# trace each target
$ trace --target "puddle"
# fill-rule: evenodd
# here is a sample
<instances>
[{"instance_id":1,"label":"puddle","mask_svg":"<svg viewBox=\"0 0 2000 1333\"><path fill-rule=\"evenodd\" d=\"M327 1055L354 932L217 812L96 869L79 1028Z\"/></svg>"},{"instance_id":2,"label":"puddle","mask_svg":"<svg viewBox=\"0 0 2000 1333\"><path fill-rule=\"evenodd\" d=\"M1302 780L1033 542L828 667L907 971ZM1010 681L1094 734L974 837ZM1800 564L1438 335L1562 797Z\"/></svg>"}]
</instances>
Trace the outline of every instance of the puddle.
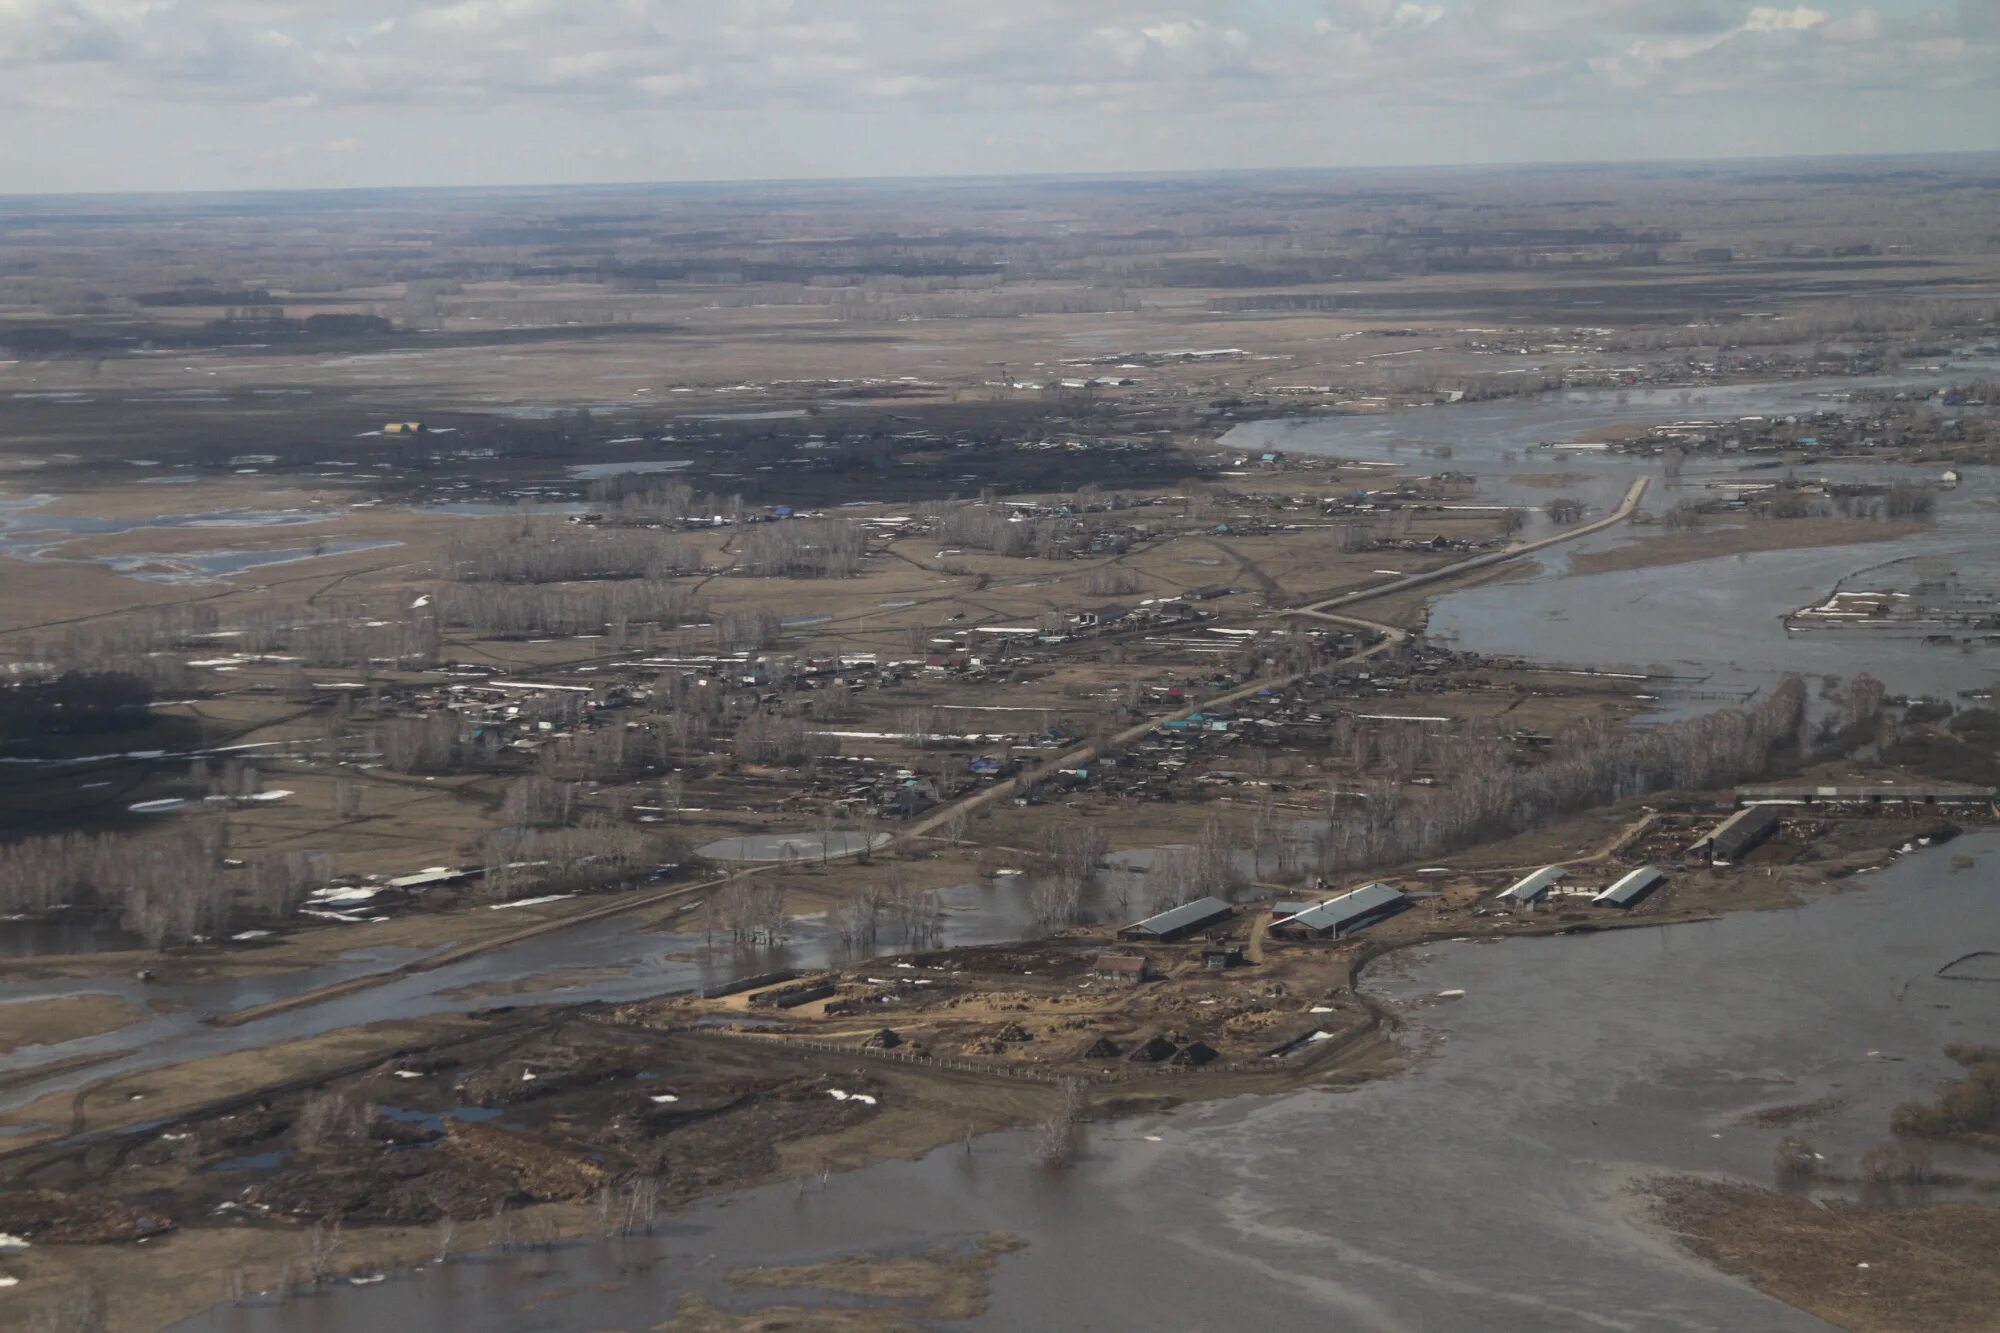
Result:
<instances>
[{"instance_id":1,"label":"puddle","mask_svg":"<svg viewBox=\"0 0 2000 1333\"><path fill-rule=\"evenodd\" d=\"M378 1104L375 1109L382 1118L397 1123L418 1125L433 1133L444 1134L446 1119L472 1123L479 1123L498 1119L503 1114L501 1109L466 1105L454 1107L442 1113L427 1112L410 1108Z\"/></svg>"}]
</instances>

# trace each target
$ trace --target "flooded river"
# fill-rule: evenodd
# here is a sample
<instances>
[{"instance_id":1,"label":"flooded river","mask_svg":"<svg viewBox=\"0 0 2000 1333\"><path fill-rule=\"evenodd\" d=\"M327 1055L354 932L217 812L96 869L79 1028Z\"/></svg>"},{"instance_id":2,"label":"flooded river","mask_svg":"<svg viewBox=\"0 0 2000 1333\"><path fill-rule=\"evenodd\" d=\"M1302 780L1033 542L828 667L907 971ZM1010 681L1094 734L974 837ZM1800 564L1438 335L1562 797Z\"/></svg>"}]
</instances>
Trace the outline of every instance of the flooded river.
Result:
<instances>
[{"instance_id":1,"label":"flooded river","mask_svg":"<svg viewBox=\"0 0 2000 1333\"><path fill-rule=\"evenodd\" d=\"M1739 699L1790 671L1847 677L1868 670L1895 692L1946 698L1990 687L2000 672L2000 645L1927 645L1913 639L1886 646L1880 634L1796 633L1786 628L1785 615L1822 600L1842 581L1899 562L1932 559L1962 576L2000 578L2000 482L1976 468L1957 489L1939 492L1936 519L1925 530L1896 540L1844 546L1757 552L1663 566L1580 575L1569 572L1574 554L1626 545L1641 535L1630 527L1613 528L1545 553L1534 576L1448 593L1434 601L1429 630L1441 642L1458 649L1595 669L1636 670L1694 678L1693 686L1666 694L1662 713L1683 716ZM1811 380L1702 389L1570 392L1472 405L1415 408L1374 415L1250 423L1225 438L1244 450L1271 448L1399 465L1413 471L1459 470L1478 477L1480 499L1528 507L1536 520L1526 536L1547 534L1538 508L1553 492L1510 480L1520 474L1562 472L1579 479L1562 490L1608 513L1635 477L1660 474L1659 461L1605 452L1536 447L1607 426L1829 410L1859 388L1942 382L1942 376ZM1782 474L1754 458L1692 459L1677 484L1656 479L1645 506L1658 513L1716 483L1773 480ZM1934 478L1940 469L1842 463L1808 464L1799 473L1845 481Z\"/></svg>"},{"instance_id":2,"label":"flooded river","mask_svg":"<svg viewBox=\"0 0 2000 1333\"><path fill-rule=\"evenodd\" d=\"M2000 834L1917 855L1798 912L1746 914L1673 930L1439 946L1377 971L1369 986L1409 1006L1422 1057L1409 1072L1351 1093L1248 1098L1093 1127L1088 1156L1074 1171L1049 1173L1010 1135L837 1177L808 1191L766 1189L676 1215L659 1238L573 1245L552 1255L472 1257L439 1270L288 1304L225 1309L183 1326L206 1333L372 1330L391 1321L463 1329L648 1329L690 1291L733 1306L797 1297L729 1289L728 1271L1012 1231L1030 1247L1001 1261L986 1328L1335 1327L1361 1329L1811 1329L1823 1326L1685 1258L1640 1219L1628 1183L1651 1170L1723 1171L1768 1180L1777 1132L1738 1124L1756 1106L1842 1097L1845 1108L1810 1132L1830 1155L1855 1154L1882 1141L1888 1108L1949 1074L1944 1044L1992 1036L2000 987L1932 979L1935 967L1969 948L2000 946L1992 898ZM1975 567L2000 561L1987 479L1944 497L1937 525L1911 539L1849 548L1776 552L1597 575L1572 575L1558 553L1530 580L1451 593L1437 601L1431 627L1459 647L1585 666L1659 665L1703 682L1670 707L1690 711L1762 686L1782 670L1881 676L1895 692L1947 694L1993 682L1994 652L1789 633L1780 619L1860 569L1927 554ZM628 999L843 956L829 922L807 919L786 947L742 953L611 919L230 1030L199 1019L411 960L400 950L356 954L306 974L167 988L93 979L81 987L185 1005L117 1033L0 1056L0 1070L97 1052L111 1061L10 1090L0 1106L119 1073L390 1018L508 1003ZM1837 380L1672 393L1563 394L1537 400L1241 427L1231 443L1472 472L1503 502L1537 506L1550 492L1506 480L1521 471L1584 473L1573 493L1606 511L1650 461L1533 448L1596 426L1684 417L1808 411L1866 382ZM1025 885L1017 879L950 890L943 944L988 944L1029 932ZM66 979L0 986L0 1002L80 989ZM1734 461L1683 478L1694 486L1742 466ZM1616 529L1587 538L1581 549L1631 540ZM1454 1004L1428 999L1447 987L1468 992ZM1452 445L1446 460L1407 441Z\"/></svg>"},{"instance_id":3,"label":"flooded river","mask_svg":"<svg viewBox=\"0 0 2000 1333\"><path fill-rule=\"evenodd\" d=\"M1723 1172L1769 1181L1778 1130L1743 1123L1755 1109L1835 1098L1841 1108L1803 1130L1838 1167L1884 1139L1888 1110L1952 1075L1944 1044L1990 1038L2000 1017L2000 986L1936 979L1934 970L1971 947L2000 945L1994 898L2000 831L1911 855L1797 911L1736 914L1707 924L1582 936L1446 944L1389 960L1366 983L1408 1011L1415 1067L1352 1092L1245 1098L1092 1127L1084 1160L1065 1173L1039 1167L1022 1136L1000 1136L832 1178L822 1186L757 1190L675 1215L660 1237L574 1244L549 1254L488 1256L306 1300L221 1309L179 1326L190 1333L366 1333L393 1326L565 1331L650 1328L688 1292L734 1307L799 1300L798 1293L733 1289L723 1280L734 1268L914 1249L1004 1230L1030 1243L1000 1263L984 1328L1334 1328L1364 1330L1812 1330L1827 1326L1686 1258L1646 1219L1632 1184L1658 1171Z\"/></svg>"}]
</instances>

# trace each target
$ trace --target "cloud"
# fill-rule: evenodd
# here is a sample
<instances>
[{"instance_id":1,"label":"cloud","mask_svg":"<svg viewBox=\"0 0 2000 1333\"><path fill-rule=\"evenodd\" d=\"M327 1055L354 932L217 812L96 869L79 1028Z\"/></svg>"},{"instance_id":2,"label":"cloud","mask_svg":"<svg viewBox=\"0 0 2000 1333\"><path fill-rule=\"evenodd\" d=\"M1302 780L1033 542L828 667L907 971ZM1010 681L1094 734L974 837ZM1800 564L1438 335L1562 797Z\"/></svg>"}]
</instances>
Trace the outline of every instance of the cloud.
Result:
<instances>
[{"instance_id":1,"label":"cloud","mask_svg":"<svg viewBox=\"0 0 2000 1333\"><path fill-rule=\"evenodd\" d=\"M1829 17L1827 13L1804 6L1788 9L1758 7L1751 9L1742 26L1744 32L1806 31L1826 23Z\"/></svg>"},{"instance_id":2,"label":"cloud","mask_svg":"<svg viewBox=\"0 0 2000 1333\"><path fill-rule=\"evenodd\" d=\"M393 112L404 138L480 133L475 117L512 124L598 118L597 145L623 131L619 113L683 115L678 139L757 132L744 165L793 166L792 145L847 117L894 125L912 142L1023 142L1022 121L1059 115L1097 144L1221 143L1234 125L1266 151L1362 133L1325 126L1378 125L1388 143L1417 143L1415 125L1461 126L1467 139L1498 142L1539 114L1569 114L1594 127L1656 128L1662 110L1716 97L1822 107L1821 124L1854 114L1857 94L1939 99L1993 86L2000 59L2000 7L1989 0L1819 0L1819 4L1753 5L1737 0L1128 0L847 0L836 7L811 0L0 0L0 115L39 117L51 127L105 116L123 122L181 116L224 138L233 107L284 121L293 143L354 137L345 122ZM873 156L856 169L893 170L909 156L880 136L851 148ZM1953 117L1977 123L1982 107L1958 104ZM1044 166L1066 166L1056 144Z\"/></svg>"}]
</instances>

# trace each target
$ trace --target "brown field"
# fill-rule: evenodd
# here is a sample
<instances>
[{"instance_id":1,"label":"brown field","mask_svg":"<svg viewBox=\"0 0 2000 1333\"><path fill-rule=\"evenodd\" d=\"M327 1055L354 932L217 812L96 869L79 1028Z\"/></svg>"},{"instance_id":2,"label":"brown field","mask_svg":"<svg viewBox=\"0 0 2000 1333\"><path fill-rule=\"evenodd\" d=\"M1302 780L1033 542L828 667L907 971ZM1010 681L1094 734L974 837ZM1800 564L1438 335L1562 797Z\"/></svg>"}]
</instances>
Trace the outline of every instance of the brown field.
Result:
<instances>
[{"instance_id":1,"label":"brown field","mask_svg":"<svg viewBox=\"0 0 2000 1333\"><path fill-rule=\"evenodd\" d=\"M664 1204L897 1155L1046 1117L1063 1075L1103 1080L1110 1110L1382 1076L1405 1058L1353 983L1368 956L1437 936L1654 925L1788 905L1918 831L1912 819L1798 819L1741 868L1686 868L1629 914L1563 897L1537 915L1492 912L1488 892L1527 869L1562 861L1584 879L1679 856L1724 792L1668 791L1502 823L1411 861L1362 866L1302 837L1360 799L1422 821L1459 798L1469 771L1496 785L1593 752L1650 709L1651 685L1441 651L1421 631L1440 590L1536 574L1524 557L1360 603L1365 622L1295 614L1324 599L1501 550L1516 527L1484 498L1424 422L1559 388L1662 390L1693 412L1711 386L1884 373L1992 335L1994 179L1970 159L1906 172L1839 182L1769 164L1594 173L1588 209L1553 204L1538 171L918 187L747 186L737 195L385 192L342 213L187 198L99 201L88 214L14 201L0 246L0 658L11 700L81 677L101 693L7 716L2 756L0 912L93 911L152 942L93 954L0 958L0 984L75 978L77 993L0 1006L0 1052L118 1032L147 1013L88 985L144 971L161 987L294 975L372 949L459 959L627 910L633 929L678 929L688 957L744 932L743 901L768 888L761 924L884 901L921 916L928 894L1005 869L1090 880L1095 913L1037 922L1019 946L912 954L942 985L894 1020L918 1060L864 1059L883 985L855 966L772 1030L710 1033L688 1025L754 1011L749 997L506 1011L510 997L620 976L615 962L445 990L495 1005L485 1018L423 1015L119 1074L72 1090L42 1081L101 1057L61 1052L5 1081L34 1095L9 1113L1 1186L164 1210L173 1231L9 1254L20 1309L83 1279L103 1285L116 1329L148 1329L221 1300L224 1274L275 1287L321 1208L348 1219L341 1261L366 1270L425 1257L434 1213L465 1223L468 1246L590 1228L586 1183L670 1179ZM1857 1328L1970 1327L1988 1275L1974 1260L1918 1298L1897 1278L1824 1268L1858 1245L1965 1248L1941 1230L1984 1236L1984 1213L1801 1214L1790 1199L1690 1192L1675 1215L1705 1256ZM1102 867L1103 853L1168 848L1209 855L1246 846L1269 854L1232 932L1249 965L1209 976L1187 946L1153 950L1161 979L1118 992L1085 980L1111 926L1176 888L1168 873ZM530 1056L575 1081L520 1109L527 1143L465 1131L416 1169L372 1134L326 1143L294 1126L328 1096L449 1107L442 1068L479 1087ZM742 1282L886 1299L867 1327L973 1317L1005 1243L736 1275ZM1826 503L1804 518L1627 527L1627 544L1574 557L1579 573L1902 538L1919 524L1836 518ZM1264 939L1264 906L1324 869L1436 891L1359 939L1300 947ZM1394 469L1224 447L1244 421L1402 410ZM888 837L878 853L739 869L694 854L720 837L840 829ZM249 1144L301 1154L255 1223L215 1220L227 1180L200 1168ZM1907 774L1977 747L1931 722L1905 726L1887 762L1823 764L1816 776ZM778 1304L741 1315L689 1301L662 1328L829 1327L848 1316ZM1086 1050L1154 1038L1216 1051L1215 1067L1142 1075ZM682 1081L712 1118L682 1123L624 1084L637 1066ZM210 915L182 921L133 886L166 865ZM222 1016L225 1025L380 983L381 972ZM1271 1075L1253 1062L1323 1025L1333 1035ZM1512 469L1508 480L1555 496L1589 474ZM304 892L359 893L365 908L305 916ZM1966 456L1993 447L1989 418L1967 413ZM88 1136L157 1120L180 1127L105 1144ZM406 890L387 881L437 867L463 876ZM858 1071L880 1105L829 1098Z\"/></svg>"}]
</instances>

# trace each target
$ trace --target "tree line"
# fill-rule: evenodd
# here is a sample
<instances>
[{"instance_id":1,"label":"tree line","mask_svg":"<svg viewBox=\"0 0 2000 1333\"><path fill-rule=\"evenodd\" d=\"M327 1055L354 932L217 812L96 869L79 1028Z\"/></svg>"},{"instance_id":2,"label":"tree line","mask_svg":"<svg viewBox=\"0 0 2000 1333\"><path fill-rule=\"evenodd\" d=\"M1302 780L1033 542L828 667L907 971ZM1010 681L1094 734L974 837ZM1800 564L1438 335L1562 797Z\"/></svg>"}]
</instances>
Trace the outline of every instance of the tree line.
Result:
<instances>
[{"instance_id":1,"label":"tree line","mask_svg":"<svg viewBox=\"0 0 2000 1333\"><path fill-rule=\"evenodd\" d=\"M544 586L484 583L455 584L438 593L437 604L447 623L468 628L478 635L500 638L558 637L614 631L622 634L631 626L646 623L668 628L702 618L706 611L689 586L649 578L583 586Z\"/></svg>"},{"instance_id":2,"label":"tree line","mask_svg":"<svg viewBox=\"0 0 2000 1333\"><path fill-rule=\"evenodd\" d=\"M602 532L543 521L526 533L483 533L448 544L440 568L445 578L458 582L543 583L631 579L660 580L700 570L700 553L691 544L660 533L641 530Z\"/></svg>"},{"instance_id":3,"label":"tree line","mask_svg":"<svg viewBox=\"0 0 2000 1333\"><path fill-rule=\"evenodd\" d=\"M1446 766L1452 781L1411 800L1391 782L1374 781L1362 800L1330 797L1333 809L1317 837L1322 870L1331 875L1435 856L1530 829L1556 819L1658 790L1715 788L1763 774L1781 757L1798 754L1806 742L1806 692L1802 679L1789 675L1757 704L1746 710L1725 710L1642 730L1599 719L1567 727L1556 739L1556 757L1526 768L1514 763L1504 745L1489 737L1471 737L1455 746Z\"/></svg>"},{"instance_id":4,"label":"tree line","mask_svg":"<svg viewBox=\"0 0 2000 1333\"><path fill-rule=\"evenodd\" d=\"M866 531L858 524L831 518L814 518L751 525L742 530L735 569L752 576L805 578L848 577L857 573L866 550Z\"/></svg>"},{"instance_id":5,"label":"tree line","mask_svg":"<svg viewBox=\"0 0 2000 1333\"><path fill-rule=\"evenodd\" d=\"M116 913L122 926L155 948L217 937L247 922L274 924L293 918L311 890L327 882L334 870L333 859L325 853L294 851L247 857L234 875L223 867L229 840L226 823L218 815L191 819L170 833L141 837L73 833L32 838L0 847L0 913L43 914L66 909Z\"/></svg>"}]
</instances>

